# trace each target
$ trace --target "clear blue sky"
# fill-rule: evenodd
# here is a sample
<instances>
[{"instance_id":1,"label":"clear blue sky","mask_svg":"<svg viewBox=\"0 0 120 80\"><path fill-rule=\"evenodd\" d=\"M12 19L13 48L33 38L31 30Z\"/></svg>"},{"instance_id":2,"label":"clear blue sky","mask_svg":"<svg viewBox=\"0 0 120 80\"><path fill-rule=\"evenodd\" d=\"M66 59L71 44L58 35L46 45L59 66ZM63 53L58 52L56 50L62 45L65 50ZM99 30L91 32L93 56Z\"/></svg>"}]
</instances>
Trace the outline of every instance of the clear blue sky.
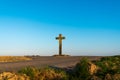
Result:
<instances>
[{"instance_id":1,"label":"clear blue sky","mask_svg":"<svg viewBox=\"0 0 120 80\"><path fill-rule=\"evenodd\" d=\"M64 54L75 55L116 55L120 54L120 1L118 0L0 0L0 55L35 55L50 56L58 53L58 41L54 39L57 37L59 33L63 34L66 38L67 39L63 41L63 52Z\"/></svg>"}]
</instances>

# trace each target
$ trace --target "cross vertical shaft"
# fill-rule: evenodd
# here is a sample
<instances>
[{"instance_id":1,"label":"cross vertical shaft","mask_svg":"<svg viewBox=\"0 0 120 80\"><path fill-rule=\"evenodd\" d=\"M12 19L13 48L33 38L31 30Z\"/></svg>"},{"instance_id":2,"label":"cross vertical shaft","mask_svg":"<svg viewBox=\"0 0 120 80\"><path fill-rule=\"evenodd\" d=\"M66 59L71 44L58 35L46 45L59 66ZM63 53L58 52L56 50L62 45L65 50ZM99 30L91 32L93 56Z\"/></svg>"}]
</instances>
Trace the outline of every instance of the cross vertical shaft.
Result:
<instances>
[{"instance_id":1,"label":"cross vertical shaft","mask_svg":"<svg viewBox=\"0 0 120 80\"><path fill-rule=\"evenodd\" d=\"M57 40L59 40L59 54L61 57L62 53L62 40L66 38L61 35L63 34L59 34L59 37L56 37Z\"/></svg>"},{"instance_id":2,"label":"cross vertical shaft","mask_svg":"<svg viewBox=\"0 0 120 80\"><path fill-rule=\"evenodd\" d=\"M59 55L62 55L62 39L59 39ZM61 38L62 36L60 33L59 37Z\"/></svg>"}]
</instances>

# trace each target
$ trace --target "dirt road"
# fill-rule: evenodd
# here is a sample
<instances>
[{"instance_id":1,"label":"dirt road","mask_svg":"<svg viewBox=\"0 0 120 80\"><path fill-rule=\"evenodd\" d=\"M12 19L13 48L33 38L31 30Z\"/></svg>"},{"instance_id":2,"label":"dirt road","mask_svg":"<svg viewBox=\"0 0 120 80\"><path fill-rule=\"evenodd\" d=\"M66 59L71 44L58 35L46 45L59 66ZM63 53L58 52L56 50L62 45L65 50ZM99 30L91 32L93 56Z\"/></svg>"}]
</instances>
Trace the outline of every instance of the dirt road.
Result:
<instances>
[{"instance_id":1,"label":"dirt road","mask_svg":"<svg viewBox=\"0 0 120 80\"><path fill-rule=\"evenodd\" d=\"M44 56L46 57L40 56L42 57L32 57L33 59L29 61L14 62L12 62L0 63L0 72L7 71L16 71L21 69L22 68L29 66L38 67L49 66L53 66L61 68L65 68L70 67L77 65L75 64L78 63L82 57L78 56L74 56L64 57L54 57L50 56L52 57L48 56ZM101 57L87 57L91 60L99 59Z\"/></svg>"}]
</instances>

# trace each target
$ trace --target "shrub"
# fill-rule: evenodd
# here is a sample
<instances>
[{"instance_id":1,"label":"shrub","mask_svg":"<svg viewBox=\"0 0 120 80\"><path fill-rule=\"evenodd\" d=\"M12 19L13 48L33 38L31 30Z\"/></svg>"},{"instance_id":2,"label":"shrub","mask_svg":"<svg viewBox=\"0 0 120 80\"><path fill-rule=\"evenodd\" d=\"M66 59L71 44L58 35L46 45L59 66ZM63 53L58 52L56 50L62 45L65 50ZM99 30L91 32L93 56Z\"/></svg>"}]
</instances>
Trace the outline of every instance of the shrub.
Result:
<instances>
[{"instance_id":1,"label":"shrub","mask_svg":"<svg viewBox=\"0 0 120 80\"><path fill-rule=\"evenodd\" d=\"M107 74L113 75L117 73L119 74L120 72L120 66L119 68L120 64L120 56L112 56L108 57L104 57L100 59L102 60L96 62L95 64L98 66L99 66L100 70L97 72L97 76L102 77L100 78L104 78L106 75Z\"/></svg>"},{"instance_id":2,"label":"shrub","mask_svg":"<svg viewBox=\"0 0 120 80\"><path fill-rule=\"evenodd\" d=\"M27 67L25 68L20 70L19 73L24 74L25 74L30 77L30 80L34 80L35 74L37 74L37 69L32 67Z\"/></svg>"},{"instance_id":3,"label":"shrub","mask_svg":"<svg viewBox=\"0 0 120 80\"><path fill-rule=\"evenodd\" d=\"M88 80L89 76L90 78L89 65L89 60L86 58L82 58L84 59L81 59L79 63L75 66L74 71L73 78L75 78L77 80Z\"/></svg>"}]
</instances>

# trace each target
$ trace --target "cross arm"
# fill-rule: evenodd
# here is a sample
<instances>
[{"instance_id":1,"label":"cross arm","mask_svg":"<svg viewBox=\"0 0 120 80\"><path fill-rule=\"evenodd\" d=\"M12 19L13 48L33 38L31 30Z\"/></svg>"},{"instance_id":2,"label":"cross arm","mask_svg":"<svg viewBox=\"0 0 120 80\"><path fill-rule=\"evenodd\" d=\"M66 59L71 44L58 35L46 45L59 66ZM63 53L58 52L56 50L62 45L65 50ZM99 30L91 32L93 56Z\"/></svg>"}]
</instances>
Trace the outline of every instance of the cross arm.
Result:
<instances>
[{"instance_id":1,"label":"cross arm","mask_svg":"<svg viewBox=\"0 0 120 80\"><path fill-rule=\"evenodd\" d=\"M59 37L56 37L56 39L59 39Z\"/></svg>"},{"instance_id":2,"label":"cross arm","mask_svg":"<svg viewBox=\"0 0 120 80\"><path fill-rule=\"evenodd\" d=\"M65 37L62 37L62 39L65 39Z\"/></svg>"},{"instance_id":3,"label":"cross arm","mask_svg":"<svg viewBox=\"0 0 120 80\"><path fill-rule=\"evenodd\" d=\"M65 39L65 37L59 38L60 37L56 37L57 41L59 39Z\"/></svg>"}]
</instances>

